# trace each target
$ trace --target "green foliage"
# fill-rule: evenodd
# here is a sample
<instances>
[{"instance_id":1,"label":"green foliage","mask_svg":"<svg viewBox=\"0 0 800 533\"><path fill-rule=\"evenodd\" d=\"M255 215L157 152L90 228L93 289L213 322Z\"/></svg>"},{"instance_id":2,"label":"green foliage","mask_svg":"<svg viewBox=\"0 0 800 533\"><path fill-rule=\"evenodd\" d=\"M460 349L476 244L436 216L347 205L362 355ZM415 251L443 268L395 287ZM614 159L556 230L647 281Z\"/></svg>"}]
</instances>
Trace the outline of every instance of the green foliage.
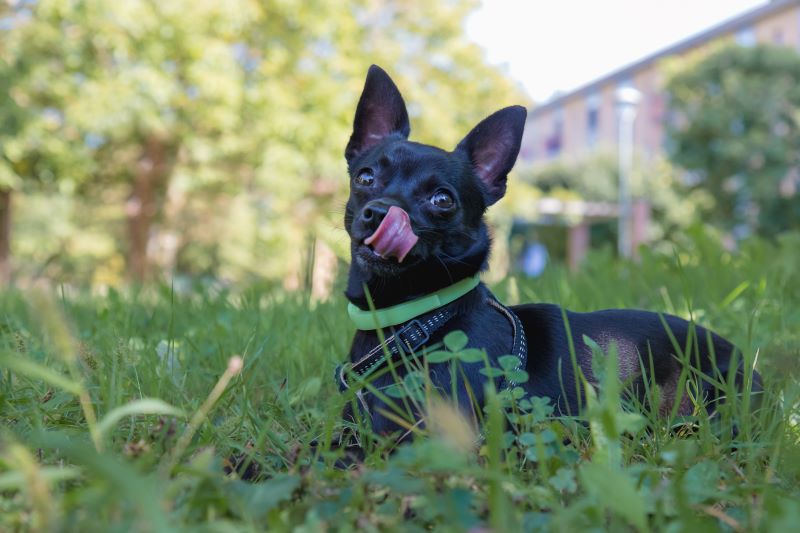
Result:
<instances>
[{"instance_id":1,"label":"green foliage","mask_svg":"<svg viewBox=\"0 0 800 533\"><path fill-rule=\"evenodd\" d=\"M715 201L709 219L723 228L748 227L763 235L800 227L797 192L800 182L798 171L800 163L800 54L791 48L762 45L753 47L732 46L721 49L681 70L667 82L669 108L674 120L669 124L670 156L674 163L695 174L697 186L709 192Z\"/></svg>"},{"instance_id":2,"label":"green foliage","mask_svg":"<svg viewBox=\"0 0 800 533\"><path fill-rule=\"evenodd\" d=\"M78 131L74 128L62 129L62 116L58 108L54 106L53 98L47 98L34 103L28 90L30 84L41 87L48 82L41 75L51 66L46 62L36 65L28 61L20 61L17 55L17 44L6 27L0 30L3 43L0 49L0 104L0 188L18 190L29 183L70 192L87 175L93 170L93 164L88 158L89 152L81 145ZM6 26L26 23L25 10L17 9L0 5L0 16Z\"/></svg>"},{"instance_id":3,"label":"green foliage","mask_svg":"<svg viewBox=\"0 0 800 533\"><path fill-rule=\"evenodd\" d=\"M439 2L354 0L346 4L330 0L236 0L228 2L182 0L127 2L112 0L42 0L7 8L15 22L0 30L0 88L12 96L0 105L0 156L0 185L29 177L59 183L60 192L75 191L77 210L103 219L100 238L110 243L99 258L78 250L91 268L119 273L119 257L137 244L125 231L140 206L147 219L140 230L156 253L147 259L170 272L231 277L267 276L296 282L315 238L344 255L341 219L348 184L343 156L357 100L370 62L389 69L410 104L413 138L452 148L478 121L501 106L525 101L519 89L486 63L482 51L463 36L463 20L476 5L470 1ZM55 255L69 267L72 233L43 255ZM148 252L147 242L138 242L139 254Z\"/></svg>"},{"instance_id":4,"label":"green foliage","mask_svg":"<svg viewBox=\"0 0 800 533\"><path fill-rule=\"evenodd\" d=\"M399 411L404 401L428 404L430 422L414 442L383 456L393 443L360 427L367 454L363 467L346 471L332 468L343 452L326 448L333 432L341 431L340 410L346 400L329 377L347 352L352 330L342 300L314 305L297 295L262 286L239 291L201 284L176 290L164 285L136 293L109 292L103 296L59 290L57 303L28 292L4 292L0 298L0 424L5 428L0 435L0 528L148 530L465 530L491 527L497 531L656 530L789 530L800 520L800 384L800 277L800 234L786 234L776 241L747 240L737 253L725 250L712 235L693 228L686 243L665 254L643 249L641 263L620 262L607 253L595 253L580 274L552 267L540 279L497 285L497 295L518 289L525 301L554 301L580 311L618 306L639 307L691 317L735 341L748 365L756 359L768 389L759 411L732 393L718 417L666 420L618 392L615 351L600 353L592 370L599 387L586 389L586 410L555 418L552 404L541 398L521 398L518 391L489 391L480 429L437 395L421 372L402 386L414 393L396 396ZM473 361L463 334L452 333L440 351L456 372L465 359ZM234 453L260 469L261 477L252 484L223 473L223 465ZM245 366L212 403L206 399L234 353L243 356ZM188 427L186 414L200 422L175 468L164 471ZM88 396L99 430L95 440L81 396ZM573 344L600 350L591 338L574 339ZM500 371L513 370L513 360L503 358Z\"/></svg>"},{"instance_id":5,"label":"green foliage","mask_svg":"<svg viewBox=\"0 0 800 533\"><path fill-rule=\"evenodd\" d=\"M679 170L663 159L657 158L646 161L638 157L634 162L633 174L631 178L631 192L633 197L646 200L651 206L651 220L647 232L648 239L657 245L674 238L700 219L703 211L712 201L707 192L702 190L692 191L681 182ZM617 155L605 152L599 152L578 161L572 162L559 160L536 168L525 168L520 171L522 180L529 186L535 187L542 195L566 201L577 200L615 204L618 200L618 189L619 177ZM526 211L524 205L516 203L518 216L531 216L530 208ZM609 243L614 241L614 235L606 233L594 237L604 237ZM553 245L564 245L560 242ZM594 238L599 242L603 239Z\"/></svg>"}]
</instances>

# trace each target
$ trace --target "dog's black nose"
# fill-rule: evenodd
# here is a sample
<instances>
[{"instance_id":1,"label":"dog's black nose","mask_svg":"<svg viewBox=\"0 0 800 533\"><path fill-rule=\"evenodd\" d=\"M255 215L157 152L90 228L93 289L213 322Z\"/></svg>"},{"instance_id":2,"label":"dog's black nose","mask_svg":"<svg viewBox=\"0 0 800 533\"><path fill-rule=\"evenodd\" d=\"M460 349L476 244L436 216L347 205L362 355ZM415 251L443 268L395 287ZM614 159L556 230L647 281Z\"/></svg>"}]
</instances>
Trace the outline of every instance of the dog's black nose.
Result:
<instances>
[{"instance_id":1,"label":"dog's black nose","mask_svg":"<svg viewBox=\"0 0 800 533\"><path fill-rule=\"evenodd\" d=\"M361 213L361 220L368 226L376 228L385 217L390 206L380 200L373 200L364 206Z\"/></svg>"}]
</instances>

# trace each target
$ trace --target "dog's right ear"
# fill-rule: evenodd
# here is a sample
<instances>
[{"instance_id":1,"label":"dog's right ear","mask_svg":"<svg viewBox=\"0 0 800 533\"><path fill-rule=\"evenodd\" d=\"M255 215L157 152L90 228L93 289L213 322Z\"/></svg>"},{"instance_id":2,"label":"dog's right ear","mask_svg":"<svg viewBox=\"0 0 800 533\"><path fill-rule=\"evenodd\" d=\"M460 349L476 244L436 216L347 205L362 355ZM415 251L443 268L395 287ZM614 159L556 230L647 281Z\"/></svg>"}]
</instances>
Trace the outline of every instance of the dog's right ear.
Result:
<instances>
[{"instance_id":1,"label":"dog's right ear","mask_svg":"<svg viewBox=\"0 0 800 533\"><path fill-rule=\"evenodd\" d=\"M353 131L345 151L345 157L348 163L356 156L379 143L388 136L394 134L400 134L403 138L407 138L410 132L408 115L404 101L398 89L387 73L376 65L372 65L369 69L363 91L356 110Z\"/></svg>"}]
</instances>

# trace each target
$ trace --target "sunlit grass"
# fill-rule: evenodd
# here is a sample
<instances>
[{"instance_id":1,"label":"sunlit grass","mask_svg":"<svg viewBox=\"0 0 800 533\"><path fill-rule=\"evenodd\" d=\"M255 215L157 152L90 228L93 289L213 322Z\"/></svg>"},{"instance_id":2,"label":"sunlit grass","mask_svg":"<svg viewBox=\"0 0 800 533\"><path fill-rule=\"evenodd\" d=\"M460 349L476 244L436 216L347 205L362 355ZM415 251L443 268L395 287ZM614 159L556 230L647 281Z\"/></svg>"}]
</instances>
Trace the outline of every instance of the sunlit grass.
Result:
<instances>
[{"instance_id":1,"label":"sunlit grass","mask_svg":"<svg viewBox=\"0 0 800 533\"><path fill-rule=\"evenodd\" d=\"M635 306L692 318L736 342L748 367L756 360L768 389L761 403L733 394L717 416L668 421L617 392L615 353L601 354L600 391L585 387L587 407L574 417L554 418L548 402L491 392L485 411L462 416L423 379L393 393L401 417L404 403L425 405L432 420L413 444L386 455L392 441L360 432L367 453L363 466L350 471L333 468L344 452L326 447L343 429L338 413L350 397L337 393L332 368L346 356L352 332L341 296L312 306L304 294L286 294L256 287L233 292L202 285L177 293L168 283L136 293L112 292L102 297L57 290L43 293L7 292L0 300L0 529L77 530L263 529L467 529L580 531L589 528L612 530L789 530L800 521L800 429L798 425L800 332L800 235L783 237L779 246L751 240L740 253L730 254L701 232L666 257L645 252L639 264L620 263L604 252L593 254L581 274L553 268L538 280L500 283L495 292L502 298L516 291L522 301L556 301L576 310ZM224 472L231 457L243 458L260 477L252 484Z\"/></svg>"}]
</instances>

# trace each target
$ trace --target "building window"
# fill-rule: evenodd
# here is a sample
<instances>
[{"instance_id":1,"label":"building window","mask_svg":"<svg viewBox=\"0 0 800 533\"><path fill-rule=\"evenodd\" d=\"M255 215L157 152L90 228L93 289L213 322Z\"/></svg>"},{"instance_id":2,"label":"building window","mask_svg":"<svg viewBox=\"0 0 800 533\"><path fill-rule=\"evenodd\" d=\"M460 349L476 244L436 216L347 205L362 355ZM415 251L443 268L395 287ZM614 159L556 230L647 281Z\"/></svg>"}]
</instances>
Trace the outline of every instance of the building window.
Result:
<instances>
[{"instance_id":1,"label":"building window","mask_svg":"<svg viewBox=\"0 0 800 533\"><path fill-rule=\"evenodd\" d=\"M525 126L521 145L520 156L521 160L529 163L533 161L537 155L537 142L536 144L537 133L534 129L534 120L527 120Z\"/></svg>"},{"instance_id":2,"label":"building window","mask_svg":"<svg viewBox=\"0 0 800 533\"><path fill-rule=\"evenodd\" d=\"M554 113L552 133L545 139L545 152L548 157L555 157L561 152L562 144L564 113L563 108L558 108Z\"/></svg>"},{"instance_id":3,"label":"building window","mask_svg":"<svg viewBox=\"0 0 800 533\"><path fill-rule=\"evenodd\" d=\"M586 138L587 146L591 148L595 146L599 138L600 104L601 101L599 93L592 93L586 97Z\"/></svg>"},{"instance_id":4,"label":"building window","mask_svg":"<svg viewBox=\"0 0 800 533\"><path fill-rule=\"evenodd\" d=\"M757 43L757 39L755 31L752 26L748 26L739 30L735 35L736 41L740 46L749 47L755 46Z\"/></svg>"}]
</instances>

